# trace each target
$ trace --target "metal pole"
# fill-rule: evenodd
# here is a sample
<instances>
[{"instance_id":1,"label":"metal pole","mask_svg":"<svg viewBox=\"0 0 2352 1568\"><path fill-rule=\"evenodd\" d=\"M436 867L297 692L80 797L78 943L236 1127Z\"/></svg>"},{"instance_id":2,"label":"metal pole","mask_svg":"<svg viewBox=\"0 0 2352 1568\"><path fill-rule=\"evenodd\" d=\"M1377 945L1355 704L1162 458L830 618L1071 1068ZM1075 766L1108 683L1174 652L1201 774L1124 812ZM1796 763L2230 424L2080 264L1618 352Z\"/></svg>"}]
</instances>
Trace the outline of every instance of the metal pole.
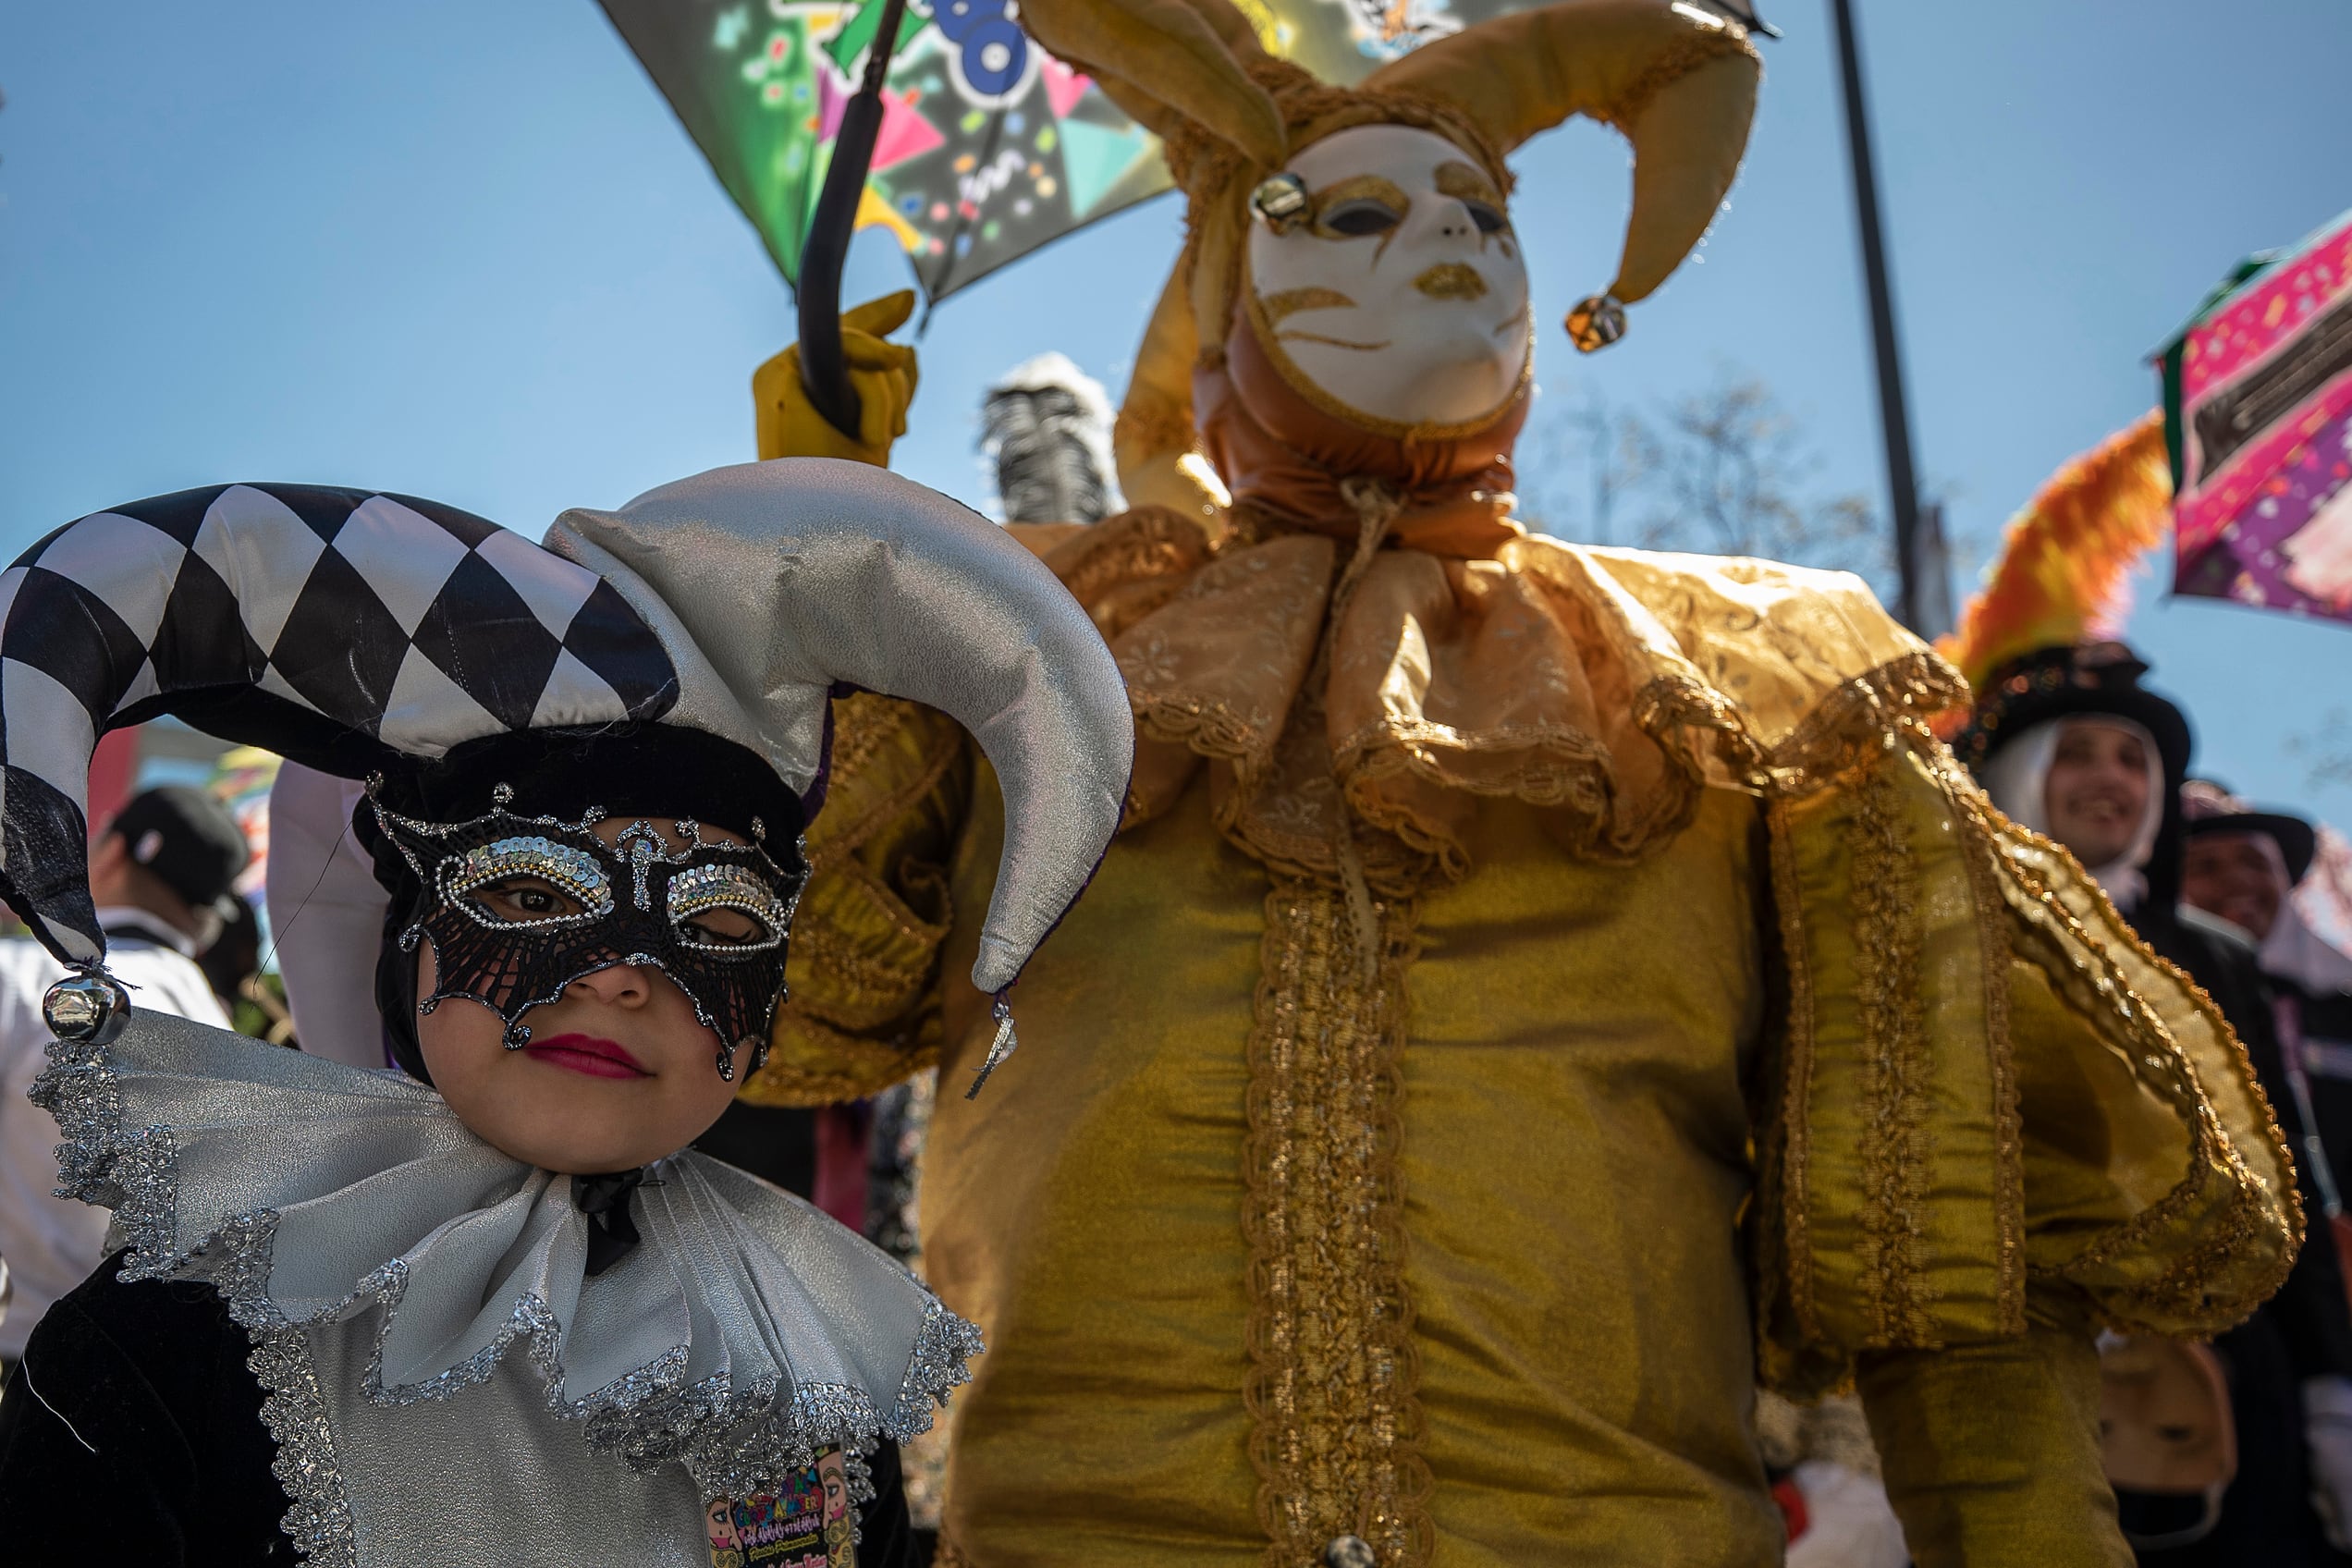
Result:
<instances>
[{"instance_id":1,"label":"metal pole","mask_svg":"<svg viewBox=\"0 0 2352 1568\"><path fill-rule=\"evenodd\" d=\"M1897 616L1906 626L1918 627L1920 574L1918 496L1887 267L1867 112L1850 0L1831 0L1837 37L1857 218L1869 304L1898 571Z\"/></svg>"}]
</instances>

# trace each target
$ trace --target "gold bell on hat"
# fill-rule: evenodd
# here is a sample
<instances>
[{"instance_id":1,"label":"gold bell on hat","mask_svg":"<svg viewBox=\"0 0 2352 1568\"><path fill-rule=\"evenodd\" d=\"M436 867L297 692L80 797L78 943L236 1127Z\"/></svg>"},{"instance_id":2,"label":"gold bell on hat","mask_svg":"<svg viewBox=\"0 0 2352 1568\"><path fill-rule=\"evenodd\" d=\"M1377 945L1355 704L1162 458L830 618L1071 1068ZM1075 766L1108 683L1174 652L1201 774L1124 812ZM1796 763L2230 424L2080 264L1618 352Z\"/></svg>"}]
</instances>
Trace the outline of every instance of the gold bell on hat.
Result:
<instances>
[{"instance_id":1,"label":"gold bell on hat","mask_svg":"<svg viewBox=\"0 0 2352 1568\"><path fill-rule=\"evenodd\" d=\"M1583 352L1592 352L1618 341L1627 329L1623 303L1612 294L1603 293L1586 297L1572 307L1565 317L1564 327L1575 348Z\"/></svg>"}]
</instances>

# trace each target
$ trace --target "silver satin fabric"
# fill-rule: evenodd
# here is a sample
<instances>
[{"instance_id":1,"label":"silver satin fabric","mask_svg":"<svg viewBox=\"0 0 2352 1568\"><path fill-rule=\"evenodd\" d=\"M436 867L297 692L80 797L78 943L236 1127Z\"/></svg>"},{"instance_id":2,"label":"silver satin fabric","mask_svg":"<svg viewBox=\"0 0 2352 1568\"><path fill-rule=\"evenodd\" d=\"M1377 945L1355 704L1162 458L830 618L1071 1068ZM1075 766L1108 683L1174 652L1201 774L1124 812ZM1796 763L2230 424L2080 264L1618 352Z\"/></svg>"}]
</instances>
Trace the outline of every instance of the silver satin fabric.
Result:
<instances>
[{"instance_id":1,"label":"silver satin fabric","mask_svg":"<svg viewBox=\"0 0 2352 1568\"><path fill-rule=\"evenodd\" d=\"M585 1277L586 1222L570 1199L570 1179L514 1161L482 1141L427 1087L141 1010L105 1048L55 1043L34 1096L59 1116L63 1190L111 1208L130 1252L123 1277L207 1279L251 1333L293 1510L288 1527L316 1562L331 1564L705 1562L701 1502L764 1490L822 1447L863 1448L923 1430L979 1339L895 1261L802 1201L692 1150L650 1167L633 1208L642 1243L599 1277Z\"/></svg>"},{"instance_id":2,"label":"silver satin fabric","mask_svg":"<svg viewBox=\"0 0 2352 1568\"><path fill-rule=\"evenodd\" d=\"M700 727L759 751L793 787L806 790L820 767L829 688L837 680L936 706L970 729L995 766L1006 798L1008 832L972 978L984 992L1002 992L1083 889L1118 826L1133 764L1133 719L1122 679L1091 619L1043 565L997 527L952 500L879 468L835 459L789 459L715 470L646 493L616 512L568 510L547 533L546 546L604 576L654 628L679 669L682 694L668 721Z\"/></svg>"},{"instance_id":3,"label":"silver satin fabric","mask_svg":"<svg viewBox=\"0 0 2352 1568\"><path fill-rule=\"evenodd\" d=\"M361 1398L338 1401L330 1424L337 1475L354 1525L349 1561L356 1568L580 1568L585 1564L627 1564L631 1568L710 1568L698 1488L685 1471L673 1465L655 1475L636 1474L590 1449L579 1424L550 1420L543 1394L526 1376L508 1369L460 1398L383 1408ZM370 1324L364 1321L308 1329L307 1348L322 1386L353 1388L365 1374ZM311 1556L312 1568L334 1563L332 1547Z\"/></svg>"}]
</instances>

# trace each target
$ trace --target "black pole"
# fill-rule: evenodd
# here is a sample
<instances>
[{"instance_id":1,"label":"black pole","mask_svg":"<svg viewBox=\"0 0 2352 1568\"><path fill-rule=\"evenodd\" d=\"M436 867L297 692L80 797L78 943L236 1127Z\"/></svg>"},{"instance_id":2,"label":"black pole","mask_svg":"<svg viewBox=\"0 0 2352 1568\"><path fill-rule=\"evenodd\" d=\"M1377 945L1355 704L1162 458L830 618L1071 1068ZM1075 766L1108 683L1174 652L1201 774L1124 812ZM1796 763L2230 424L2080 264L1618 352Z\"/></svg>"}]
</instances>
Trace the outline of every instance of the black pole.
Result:
<instances>
[{"instance_id":1,"label":"black pole","mask_svg":"<svg viewBox=\"0 0 2352 1568\"><path fill-rule=\"evenodd\" d=\"M817 410L839 431L855 440L862 419L862 402L849 377L839 323L840 284L882 115L881 96L906 0L885 0L881 22L868 51L862 86L846 105L802 256L797 298L801 373L803 386Z\"/></svg>"},{"instance_id":2,"label":"black pole","mask_svg":"<svg viewBox=\"0 0 2352 1568\"><path fill-rule=\"evenodd\" d=\"M1907 626L1917 628L1921 612L1918 498L1898 342L1896 336L1867 112L1850 0L1831 0L1838 43L1858 226L1868 296L1898 571L1897 617Z\"/></svg>"}]
</instances>

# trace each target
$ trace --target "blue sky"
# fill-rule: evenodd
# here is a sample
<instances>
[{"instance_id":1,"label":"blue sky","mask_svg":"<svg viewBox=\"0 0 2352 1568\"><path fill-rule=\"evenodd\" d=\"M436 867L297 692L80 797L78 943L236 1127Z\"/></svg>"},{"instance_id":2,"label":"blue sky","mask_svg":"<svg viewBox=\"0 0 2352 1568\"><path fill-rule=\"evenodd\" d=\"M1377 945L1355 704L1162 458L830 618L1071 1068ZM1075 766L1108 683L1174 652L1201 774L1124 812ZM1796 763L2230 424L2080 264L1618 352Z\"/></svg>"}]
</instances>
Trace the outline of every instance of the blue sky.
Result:
<instances>
[{"instance_id":1,"label":"blue sky","mask_svg":"<svg viewBox=\"0 0 2352 1568\"><path fill-rule=\"evenodd\" d=\"M668 478L752 456L751 369L793 336L790 295L664 105L590 0L408 0L397 6L320 6L269 0L204 7L132 1L0 9L0 545L8 555L68 518L126 498L226 479L279 479L379 486L443 498L534 534L566 505L610 506ZM1960 533L1980 545L2054 465L2151 406L2147 354L2238 255L2291 241L2352 203L2341 80L2352 24L2342 0L1982 0L1966 6L1861 2L1919 461ZM1586 360L1546 326L1537 378L1553 399L1587 388L1635 407L1697 389L1725 368L1767 377L1822 454L1825 487L1877 487L1878 436L1825 0L1783 0L1747 168L1704 252L1634 317L1625 342ZM923 388L899 466L968 499L986 488L973 447L979 392L1013 362L1055 347L1117 388L1177 241L1180 212L1165 199L1089 229L943 302L923 344ZM2352 823L2352 788L2311 789L2292 744L2352 709L2352 632L2201 601L2165 602L2150 577L2130 628L2199 727L2201 765L2245 790ZM1516 207L1546 323L1611 274L1628 191L1623 143L1578 124L1523 150ZM887 239L866 235L854 256L851 300L897 286L903 270Z\"/></svg>"}]
</instances>

